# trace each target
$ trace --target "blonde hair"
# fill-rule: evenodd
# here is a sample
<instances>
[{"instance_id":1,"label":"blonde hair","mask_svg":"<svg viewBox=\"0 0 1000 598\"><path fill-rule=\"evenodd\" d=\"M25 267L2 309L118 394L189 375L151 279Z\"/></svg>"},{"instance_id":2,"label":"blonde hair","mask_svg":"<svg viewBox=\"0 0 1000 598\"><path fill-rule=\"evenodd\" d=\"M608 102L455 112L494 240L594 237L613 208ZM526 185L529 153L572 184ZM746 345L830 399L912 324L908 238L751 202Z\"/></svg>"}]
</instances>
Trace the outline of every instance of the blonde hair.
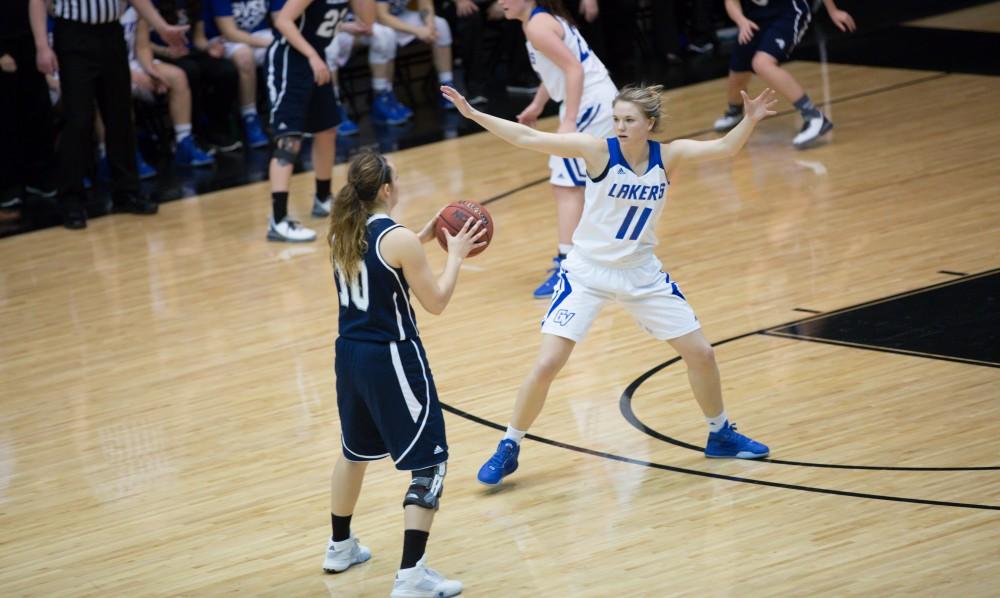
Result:
<instances>
[{"instance_id":1,"label":"blonde hair","mask_svg":"<svg viewBox=\"0 0 1000 598\"><path fill-rule=\"evenodd\" d=\"M620 90L613 101L612 106L621 101L632 103L649 119L654 120L654 125L650 134L658 135L663 133L663 96L664 86L660 85L645 86L641 85L628 85Z\"/></svg>"},{"instance_id":2,"label":"blonde hair","mask_svg":"<svg viewBox=\"0 0 1000 598\"><path fill-rule=\"evenodd\" d=\"M383 155L373 151L364 151L353 159L348 170L346 183L337 193L331 210L329 230L327 238L331 251L331 261L333 266L341 269L347 280L352 280L356 273L367 249L367 220L379 196L379 192L383 185L392 183L392 175L391 168Z\"/></svg>"}]
</instances>

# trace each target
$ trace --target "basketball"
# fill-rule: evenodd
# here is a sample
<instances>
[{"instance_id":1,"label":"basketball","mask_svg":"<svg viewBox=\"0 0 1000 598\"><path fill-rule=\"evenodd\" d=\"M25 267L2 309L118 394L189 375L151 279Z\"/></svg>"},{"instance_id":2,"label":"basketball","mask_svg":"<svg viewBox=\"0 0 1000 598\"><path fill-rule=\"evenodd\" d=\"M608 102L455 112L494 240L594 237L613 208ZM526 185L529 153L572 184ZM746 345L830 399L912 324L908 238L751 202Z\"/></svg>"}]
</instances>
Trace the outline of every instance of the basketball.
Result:
<instances>
[{"instance_id":1,"label":"basketball","mask_svg":"<svg viewBox=\"0 0 1000 598\"><path fill-rule=\"evenodd\" d=\"M448 250L447 239L442 229L447 229L450 234L455 235L461 230L469 218L479 219L486 230L486 234L477 241L487 243L474 249L467 255L471 257L477 255L487 248L493 236L494 227L492 218L486 209L478 203L473 201L464 200L451 203L442 210L437 218L435 226L435 234L439 243L444 250Z\"/></svg>"}]
</instances>

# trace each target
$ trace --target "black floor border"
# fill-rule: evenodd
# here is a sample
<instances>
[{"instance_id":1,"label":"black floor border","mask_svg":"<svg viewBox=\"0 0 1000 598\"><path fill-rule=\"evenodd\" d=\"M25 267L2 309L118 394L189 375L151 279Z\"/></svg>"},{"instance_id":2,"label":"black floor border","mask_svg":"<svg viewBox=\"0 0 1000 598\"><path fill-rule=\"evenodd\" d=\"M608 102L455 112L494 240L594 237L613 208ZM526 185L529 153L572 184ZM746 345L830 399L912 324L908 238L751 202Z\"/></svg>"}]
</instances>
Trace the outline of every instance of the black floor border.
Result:
<instances>
[{"instance_id":1,"label":"black floor border","mask_svg":"<svg viewBox=\"0 0 1000 598\"><path fill-rule=\"evenodd\" d=\"M919 357L986 367L1000 368L1000 363L937 354L920 352L875 345L838 340L791 333L769 330L760 332L762 335L816 343L840 346L885 353Z\"/></svg>"}]
</instances>

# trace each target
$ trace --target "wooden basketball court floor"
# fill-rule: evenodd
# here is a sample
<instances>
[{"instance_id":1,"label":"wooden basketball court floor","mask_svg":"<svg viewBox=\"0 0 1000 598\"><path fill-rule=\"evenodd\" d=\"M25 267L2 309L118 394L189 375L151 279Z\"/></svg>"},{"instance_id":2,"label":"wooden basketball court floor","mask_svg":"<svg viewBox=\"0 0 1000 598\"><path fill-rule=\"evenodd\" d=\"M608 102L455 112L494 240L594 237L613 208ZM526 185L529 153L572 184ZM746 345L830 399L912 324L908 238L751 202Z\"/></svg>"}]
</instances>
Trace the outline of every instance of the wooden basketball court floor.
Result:
<instances>
[{"instance_id":1,"label":"wooden basketball court floor","mask_svg":"<svg viewBox=\"0 0 1000 598\"><path fill-rule=\"evenodd\" d=\"M798 62L789 66L837 122L832 143L803 153L789 147L800 120L788 107L764 123L737 160L689 167L676 175L660 227L659 255L698 313L717 348L729 413L744 431L772 446L771 462L713 461L655 434L693 445L704 442L705 428L680 363L663 369L633 389L627 409L655 435L645 434L623 417L621 396L642 374L675 357L669 347L644 335L620 308L607 309L554 385L548 404L523 448L520 470L497 491L477 485L474 472L493 450L539 343L538 322L547 304L529 298L554 248L554 214L544 157L503 145L484 133L395 153L402 189L401 221L418 227L445 202L460 198L487 199L497 225L493 247L466 265L452 303L441 317L417 314L446 414L452 459L428 551L430 565L464 582L468 596L989 596L1000 592L1000 370L994 367L753 333L807 317L801 310L828 312L956 279L944 270L978 274L1000 266L1000 122L988 114L1000 90L1000 78ZM328 534L328 475L340 447L331 362L338 310L324 243L288 247L263 240L269 207L264 183L163 205L157 217L112 216L96 220L83 233L54 228L1 241L0 344L3 410L0 439L0 595L12 596L385 596L401 553L401 497L408 478L385 463L371 465L352 528L375 553L370 563L331 577L320 570ZM713 81L669 92L670 131L675 137L703 131L719 111L724 83ZM308 173L294 179L293 211L305 213L313 179ZM431 244L431 262L439 268L445 254Z\"/></svg>"}]
</instances>

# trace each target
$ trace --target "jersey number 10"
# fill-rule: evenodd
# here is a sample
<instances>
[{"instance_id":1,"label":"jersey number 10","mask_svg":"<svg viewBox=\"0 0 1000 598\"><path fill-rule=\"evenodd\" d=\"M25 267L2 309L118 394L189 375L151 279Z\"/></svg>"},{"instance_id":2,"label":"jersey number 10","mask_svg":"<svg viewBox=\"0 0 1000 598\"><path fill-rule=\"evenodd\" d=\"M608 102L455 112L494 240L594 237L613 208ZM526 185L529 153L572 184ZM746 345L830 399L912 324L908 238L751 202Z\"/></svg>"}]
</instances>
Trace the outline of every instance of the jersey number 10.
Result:
<instances>
[{"instance_id":1,"label":"jersey number 10","mask_svg":"<svg viewBox=\"0 0 1000 598\"><path fill-rule=\"evenodd\" d=\"M347 284L346 277L343 271L338 266L336 269L336 276L340 302L343 307L348 307L353 302L356 308L361 311L366 312L369 305L368 282L368 275L366 264L362 261L354 278Z\"/></svg>"}]
</instances>

